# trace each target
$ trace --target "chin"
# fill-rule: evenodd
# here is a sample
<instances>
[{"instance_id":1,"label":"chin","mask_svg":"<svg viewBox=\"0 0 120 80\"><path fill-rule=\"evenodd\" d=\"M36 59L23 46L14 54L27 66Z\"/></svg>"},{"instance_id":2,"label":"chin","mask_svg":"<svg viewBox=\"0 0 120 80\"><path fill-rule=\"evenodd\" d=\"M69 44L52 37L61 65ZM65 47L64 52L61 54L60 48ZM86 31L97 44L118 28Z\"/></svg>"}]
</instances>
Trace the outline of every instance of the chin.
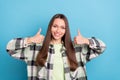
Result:
<instances>
[{"instance_id":1,"label":"chin","mask_svg":"<svg viewBox=\"0 0 120 80\"><path fill-rule=\"evenodd\" d=\"M60 37L54 37L55 40L60 40L62 38Z\"/></svg>"},{"instance_id":2,"label":"chin","mask_svg":"<svg viewBox=\"0 0 120 80\"><path fill-rule=\"evenodd\" d=\"M53 38L56 40L60 40L62 38Z\"/></svg>"}]
</instances>

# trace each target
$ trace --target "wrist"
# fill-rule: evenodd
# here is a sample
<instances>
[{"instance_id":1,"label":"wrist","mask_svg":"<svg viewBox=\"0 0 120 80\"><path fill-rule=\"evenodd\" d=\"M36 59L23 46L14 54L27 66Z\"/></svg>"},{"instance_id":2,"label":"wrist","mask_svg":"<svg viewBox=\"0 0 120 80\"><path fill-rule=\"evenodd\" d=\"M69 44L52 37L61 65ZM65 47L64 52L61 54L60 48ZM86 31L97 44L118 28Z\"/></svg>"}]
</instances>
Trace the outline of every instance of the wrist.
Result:
<instances>
[{"instance_id":1,"label":"wrist","mask_svg":"<svg viewBox=\"0 0 120 80\"><path fill-rule=\"evenodd\" d=\"M87 38L86 37L84 41L86 41L84 43L89 45L89 39Z\"/></svg>"}]
</instances>

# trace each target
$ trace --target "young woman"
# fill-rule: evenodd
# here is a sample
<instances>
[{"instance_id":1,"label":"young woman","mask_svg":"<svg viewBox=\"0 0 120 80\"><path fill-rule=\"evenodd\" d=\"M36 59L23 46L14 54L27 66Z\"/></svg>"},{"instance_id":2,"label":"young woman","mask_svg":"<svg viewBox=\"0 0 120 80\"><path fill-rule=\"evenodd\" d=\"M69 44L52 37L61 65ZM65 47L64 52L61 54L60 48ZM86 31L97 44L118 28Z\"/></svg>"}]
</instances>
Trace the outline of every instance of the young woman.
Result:
<instances>
[{"instance_id":1,"label":"young woman","mask_svg":"<svg viewBox=\"0 0 120 80\"><path fill-rule=\"evenodd\" d=\"M105 48L105 44L100 40L96 39L95 37L89 38L89 39L82 36L78 30L78 35L74 38L74 42L72 42L70 34L69 26L68 21L65 15L61 14L57 14L53 16L48 26L47 34L44 40L44 36L40 34L40 30L35 36L27 38L17 38L10 41L7 46L7 50L12 56L23 60L27 63L28 75L28 80L38 80L36 79L43 80L87 80L87 77L85 68L85 64L93 58L97 57L99 55L103 52Z\"/></svg>"}]
</instances>

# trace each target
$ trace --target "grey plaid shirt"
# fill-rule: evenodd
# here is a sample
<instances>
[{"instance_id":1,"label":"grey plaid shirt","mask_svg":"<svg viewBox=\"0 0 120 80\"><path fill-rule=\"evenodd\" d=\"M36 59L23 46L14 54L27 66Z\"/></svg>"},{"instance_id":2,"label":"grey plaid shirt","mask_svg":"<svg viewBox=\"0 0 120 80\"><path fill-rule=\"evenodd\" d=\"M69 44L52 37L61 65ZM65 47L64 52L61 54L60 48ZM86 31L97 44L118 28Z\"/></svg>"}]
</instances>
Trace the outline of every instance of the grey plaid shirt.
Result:
<instances>
[{"instance_id":1,"label":"grey plaid shirt","mask_svg":"<svg viewBox=\"0 0 120 80\"><path fill-rule=\"evenodd\" d=\"M17 38L12 40L8 43L7 47L7 51L11 54L10 55L18 59L20 59L26 62L27 63L28 79L29 80L53 80L52 77L53 64L54 58L54 47L55 46L51 45L49 47L48 57L44 67L37 67L35 64L36 57L42 45L43 44L26 44L26 38ZM61 52L63 60L64 66L64 70L65 80L87 80L87 77L85 68L85 64L92 59L96 57L103 52L105 48L105 44L100 40L97 39L93 37L89 39L90 44L88 45L85 44L81 45L74 45L74 46L76 53L76 57L79 65L77 69L74 72L70 71L70 68L67 61L67 57L65 52L66 50L64 46L62 47Z\"/></svg>"}]
</instances>

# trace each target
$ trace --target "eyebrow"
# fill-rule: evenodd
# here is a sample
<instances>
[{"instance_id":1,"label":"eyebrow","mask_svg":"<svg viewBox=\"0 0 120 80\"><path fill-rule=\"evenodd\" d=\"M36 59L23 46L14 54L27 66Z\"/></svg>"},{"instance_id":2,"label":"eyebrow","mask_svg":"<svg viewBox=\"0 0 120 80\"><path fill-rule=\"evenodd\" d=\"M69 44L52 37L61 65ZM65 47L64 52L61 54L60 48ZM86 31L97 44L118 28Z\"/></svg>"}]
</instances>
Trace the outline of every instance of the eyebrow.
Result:
<instances>
[{"instance_id":1,"label":"eyebrow","mask_svg":"<svg viewBox=\"0 0 120 80\"><path fill-rule=\"evenodd\" d=\"M66 29L66 26L62 25L59 27L65 27ZM57 24L53 24L53 25L58 26Z\"/></svg>"}]
</instances>

